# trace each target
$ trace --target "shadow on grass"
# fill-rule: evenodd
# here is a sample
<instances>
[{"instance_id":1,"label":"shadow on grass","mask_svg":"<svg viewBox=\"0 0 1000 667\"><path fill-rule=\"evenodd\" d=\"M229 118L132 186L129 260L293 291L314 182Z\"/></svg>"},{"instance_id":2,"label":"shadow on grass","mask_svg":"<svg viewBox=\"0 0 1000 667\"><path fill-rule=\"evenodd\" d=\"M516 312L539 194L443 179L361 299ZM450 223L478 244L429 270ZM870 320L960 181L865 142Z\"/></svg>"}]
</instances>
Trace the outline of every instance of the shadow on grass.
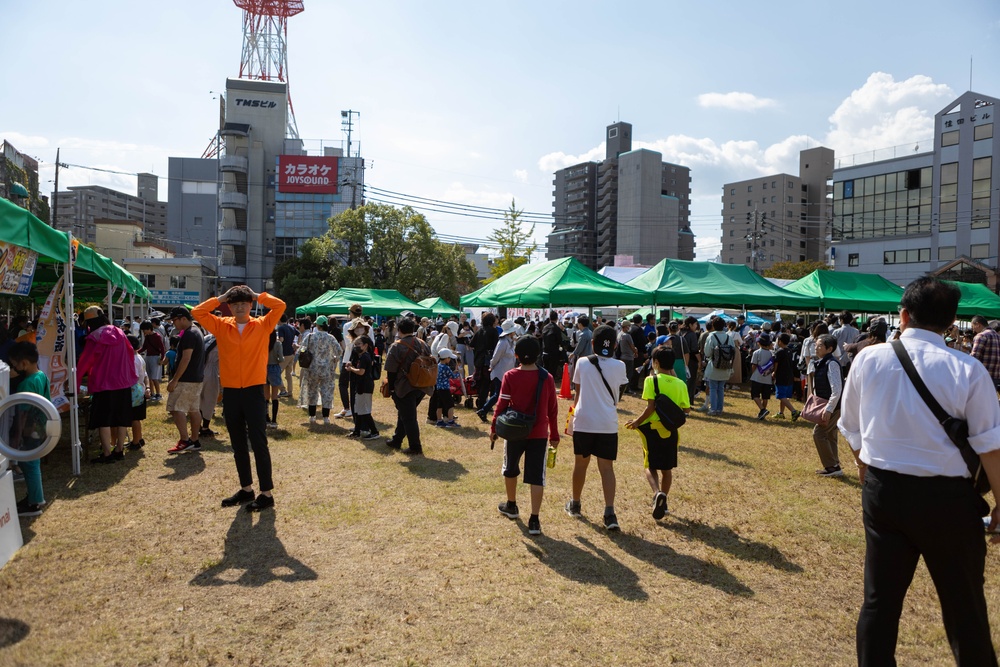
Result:
<instances>
[{"instance_id":1,"label":"shadow on grass","mask_svg":"<svg viewBox=\"0 0 1000 667\"><path fill-rule=\"evenodd\" d=\"M14 645L23 640L30 632L30 626L26 623L20 620L16 619L0 617L0 649Z\"/></svg>"},{"instance_id":2,"label":"shadow on grass","mask_svg":"<svg viewBox=\"0 0 1000 667\"><path fill-rule=\"evenodd\" d=\"M626 566L582 536L575 538L583 547L542 535L530 537L531 541L523 543L528 552L559 575L576 582L607 587L615 595L625 600L636 601L646 601L650 597L640 585L638 575ZM518 522L519 527L527 536L527 528L523 522Z\"/></svg>"},{"instance_id":3,"label":"shadow on grass","mask_svg":"<svg viewBox=\"0 0 1000 667\"><path fill-rule=\"evenodd\" d=\"M205 470L205 463L203 458L200 453L192 452L171 456L164 461L164 467L171 468L172 472L159 476L159 479L174 481L182 480Z\"/></svg>"},{"instance_id":4,"label":"shadow on grass","mask_svg":"<svg viewBox=\"0 0 1000 667\"><path fill-rule=\"evenodd\" d=\"M425 455L412 458L401 463L402 467L406 468L411 473L425 479L432 479L449 482L457 481L462 476L468 473L468 469L464 465L452 458L446 461L429 458ZM385 449L389 448L382 445Z\"/></svg>"},{"instance_id":5,"label":"shadow on grass","mask_svg":"<svg viewBox=\"0 0 1000 667\"><path fill-rule=\"evenodd\" d=\"M580 520L597 532L607 535L620 548L634 558L648 563L671 575L697 583L710 586L728 594L743 597L754 596L754 591L739 580L725 568L686 554L682 554L666 545L650 542L640 537L621 531L609 532L602 526L582 516Z\"/></svg>"},{"instance_id":6,"label":"shadow on grass","mask_svg":"<svg viewBox=\"0 0 1000 667\"><path fill-rule=\"evenodd\" d=\"M315 571L288 554L276 533L275 522L275 510L266 510L256 515L260 518L253 524L254 515L240 506L225 538L224 554L220 562L211 565L193 578L189 583L198 586L213 586L236 585L251 587L258 587L273 581L291 583L316 580L318 576Z\"/></svg>"},{"instance_id":7,"label":"shadow on grass","mask_svg":"<svg viewBox=\"0 0 1000 667\"><path fill-rule=\"evenodd\" d=\"M700 541L711 547L725 552L741 560L768 564L778 570L789 572L803 572L802 567L786 558L780 550L769 544L744 538L727 526L721 525L712 526L703 522L677 518L657 524L663 528Z\"/></svg>"},{"instance_id":8,"label":"shadow on grass","mask_svg":"<svg viewBox=\"0 0 1000 667\"><path fill-rule=\"evenodd\" d=\"M858 478L851 476L843 475L835 478L839 483L847 485L855 488L860 490L862 488L862 484Z\"/></svg>"},{"instance_id":9,"label":"shadow on grass","mask_svg":"<svg viewBox=\"0 0 1000 667\"><path fill-rule=\"evenodd\" d=\"M709 460L723 462L736 467L752 470L753 466L747 463L733 459L724 454L709 452L695 448L686 446L679 446L679 452L689 454L699 458L703 458Z\"/></svg>"}]
</instances>

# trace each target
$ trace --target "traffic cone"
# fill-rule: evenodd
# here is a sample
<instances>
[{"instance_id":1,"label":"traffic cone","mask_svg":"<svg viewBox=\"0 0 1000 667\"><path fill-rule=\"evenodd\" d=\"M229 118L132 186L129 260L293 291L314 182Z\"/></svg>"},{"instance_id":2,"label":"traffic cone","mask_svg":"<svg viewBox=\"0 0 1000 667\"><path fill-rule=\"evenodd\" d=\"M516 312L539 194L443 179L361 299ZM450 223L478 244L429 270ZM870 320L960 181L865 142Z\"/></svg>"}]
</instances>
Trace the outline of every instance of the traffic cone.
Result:
<instances>
[{"instance_id":1,"label":"traffic cone","mask_svg":"<svg viewBox=\"0 0 1000 667\"><path fill-rule=\"evenodd\" d=\"M566 363L563 370L561 386L559 397L561 399L572 399L572 398L569 368L568 363Z\"/></svg>"}]
</instances>

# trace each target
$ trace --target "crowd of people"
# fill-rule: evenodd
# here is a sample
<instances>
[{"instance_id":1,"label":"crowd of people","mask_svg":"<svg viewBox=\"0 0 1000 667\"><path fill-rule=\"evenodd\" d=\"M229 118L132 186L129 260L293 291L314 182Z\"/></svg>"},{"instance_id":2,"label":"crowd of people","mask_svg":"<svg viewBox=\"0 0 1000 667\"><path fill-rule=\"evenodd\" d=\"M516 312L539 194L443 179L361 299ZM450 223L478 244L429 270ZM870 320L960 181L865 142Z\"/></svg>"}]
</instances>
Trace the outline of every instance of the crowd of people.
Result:
<instances>
[{"instance_id":1,"label":"crowd of people","mask_svg":"<svg viewBox=\"0 0 1000 667\"><path fill-rule=\"evenodd\" d=\"M950 415L966 424L968 440L995 489L1000 483L1000 322L973 317L970 331L956 327L957 290L932 278L919 279L905 289L898 328L875 316L859 325L852 312L751 326L742 315L731 321L715 315L706 321L638 316L620 321L562 318L553 310L546 321L500 318L486 311L478 323L464 314L434 321L405 312L376 323L356 303L342 321L330 316L288 318L282 300L240 285L191 309L176 308L163 320L111 322L100 307L83 312L77 382L90 399L89 428L98 432L102 449L92 462L111 465L145 445L141 430L149 402L158 402L166 370L167 408L179 437L167 454L198 452L220 401L240 487L220 504L258 512L275 506L267 430L278 426L280 398L293 396L293 378L299 381L297 407L307 411L310 427L330 425L336 397L342 408L332 417L353 423L347 437L384 441L386 447L416 456L423 454L418 407L429 396L427 422L440 429L460 428L454 409L464 400L488 426L491 444L503 440L502 475L507 498L497 506L501 515L518 520L517 479L530 486L529 535L541 535L540 513L546 477L563 434L572 436L574 461L566 514L583 516L583 491L592 459L596 459L604 501L603 524L609 532L621 529L615 507L620 399L628 393L640 397L641 412L623 426L638 432L653 519L665 517L678 456L679 431L692 411L718 418L737 397L733 389L747 383L758 421L810 419L822 477L843 476L838 440L844 434L862 481L866 536L865 601L858 624L858 648L862 664L889 664L902 602L918 557L923 555L938 586L952 648L982 657L992 655L982 587L985 552L982 517L990 511L965 478L971 474L953 433L923 403L917 372ZM48 380L39 370L31 323L20 317L8 327L0 355L12 368L12 389L49 396ZM17 508L24 517L38 515L45 504L38 461L19 464L28 492ZM392 400L397 417L391 435L382 436L371 413L375 393ZM572 404L562 434L557 386L571 385ZM11 441L31 434L27 410L16 419ZM1000 509L988 519L990 530L1000 528Z\"/></svg>"}]
</instances>

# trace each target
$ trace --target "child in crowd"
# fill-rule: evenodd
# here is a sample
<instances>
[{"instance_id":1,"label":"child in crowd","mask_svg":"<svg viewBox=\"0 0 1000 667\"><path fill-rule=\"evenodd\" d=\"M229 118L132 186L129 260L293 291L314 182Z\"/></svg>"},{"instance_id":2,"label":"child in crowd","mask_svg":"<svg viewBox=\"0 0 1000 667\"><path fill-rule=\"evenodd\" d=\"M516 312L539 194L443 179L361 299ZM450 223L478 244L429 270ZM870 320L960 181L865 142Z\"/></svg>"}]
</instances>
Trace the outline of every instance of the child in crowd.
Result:
<instances>
[{"instance_id":1,"label":"child in crowd","mask_svg":"<svg viewBox=\"0 0 1000 667\"><path fill-rule=\"evenodd\" d=\"M777 336L777 350L774 354L774 366L772 372L772 378L775 390L775 396L779 401L779 411L774 417L778 419L785 419L785 408L787 407L791 414L791 421L796 421L801 413L793 407L790 401L793 391L794 371L791 353L788 347L792 337L787 333L782 333Z\"/></svg>"},{"instance_id":2,"label":"child in crowd","mask_svg":"<svg viewBox=\"0 0 1000 667\"><path fill-rule=\"evenodd\" d=\"M177 362L177 350L179 339L177 336L169 338L169 349L166 353L167 371L168 377L173 378Z\"/></svg>"},{"instance_id":3,"label":"child in crowd","mask_svg":"<svg viewBox=\"0 0 1000 667\"><path fill-rule=\"evenodd\" d=\"M662 519L668 511L667 499L672 483L672 471L676 467L679 441L677 431L669 429L662 421L655 408L657 394L665 395L686 412L691 412L686 383L677 377L673 368L675 359L673 350L666 346L654 349L652 359L652 373L645 379L642 397L647 403L644 412L633 420L626 423L626 428L639 431L643 448L645 476L653 491L652 516L657 520Z\"/></svg>"},{"instance_id":4,"label":"child in crowd","mask_svg":"<svg viewBox=\"0 0 1000 667\"><path fill-rule=\"evenodd\" d=\"M349 362L344 366L344 370L354 374L355 378L353 384L355 391L353 417L354 423L354 429L347 437L359 437L366 440L373 440L379 438L379 433L371 413L374 388L373 361L374 343L368 335L361 335L353 343L353 356L356 361Z\"/></svg>"},{"instance_id":5,"label":"child in crowd","mask_svg":"<svg viewBox=\"0 0 1000 667\"><path fill-rule=\"evenodd\" d=\"M38 351L35 344L27 341L13 343L7 352L12 367L17 373L20 379L16 392L38 394L47 399L51 399L48 377L38 369ZM10 443L13 449L34 450L46 437L45 429L47 418L39 409L29 406L18 406L16 420L11 432ZM46 503L43 492L40 459L29 461L20 461L19 466L23 473L28 495L16 504L17 514L23 517L39 516Z\"/></svg>"},{"instance_id":6,"label":"child in crowd","mask_svg":"<svg viewBox=\"0 0 1000 667\"><path fill-rule=\"evenodd\" d=\"M767 407L768 401L771 397L773 381L774 356L772 352L772 344L770 335L766 333L761 333L757 340L757 347L751 358L751 397L759 409L757 419L763 421L770 413Z\"/></svg>"},{"instance_id":7,"label":"child in crowd","mask_svg":"<svg viewBox=\"0 0 1000 667\"><path fill-rule=\"evenodd\" d=\"M280 402L279 395L283 387L281 365L284 359L282 342L278 339L277 331L272 331L269 338L269 350L266 374L267 381L264 388L265 398L270 400L271 406L271 412L270 419L266 419L266 428L278 428L277 417Z\"/></svg>"},{"instance_id":8,"label":"child in crowd","mask_svg":"<svg viewBox=\"0 0 1000 667\"><path fill-rule=\"evenodd\" d=\"M431 398L436 419L436 426L443 428L457 428L459 425L454 415L454 402L450 390L450 379L462 379L461 375L455 370L457 355L450 349L445 347L438 350L437 354L439 361L437 379L434 392ZM464 384L461 382L463 397L467 396Z\"/></svg>"},{"instance_id":9,"label":"child in crowd","mask_svg":"<svg viewBox=\"0 0 1000 667\"><path fill-rule=\"evenodd\" d=\"M128 335L127 339L135 352L134 363L138 380L136 384L142 386L142 400L137 404L135 392L133 396L131 421L132 437L127 446L130 451L140 450L145 444L143 437L142 422L147 417L147 401L151 395L151 385L146 370L146 365L143 357L138 352L142 344L137 336Z\"/></svg>"},{"instance_id":10,"label":"child in crowd","mask_svg":"<svg viewBox=\"0 0 1000 667\"><path fill-rule=\"evenodd\" d=\"M558 406L554 380L550 374L536 365L541 353L541 344L532 336L524 336L514 346L515 357L520 366L506 372L503 377L490 433L491 443L499 439L496 430L496 416L506 411L508 407L523 413L535 415L535 423L525 440L505 441L502 474L504 478L507 500L498 506L499 513L513 520L519 517L516 495L520 458L524 455L524 483L531 485L531 513L528 523L529 535L541 535L539 515L545 483L546 461L546 436L553 449L559 445ZM539 382L543 383L540 397L538 392Z\"/></svg>"}]
</instances>

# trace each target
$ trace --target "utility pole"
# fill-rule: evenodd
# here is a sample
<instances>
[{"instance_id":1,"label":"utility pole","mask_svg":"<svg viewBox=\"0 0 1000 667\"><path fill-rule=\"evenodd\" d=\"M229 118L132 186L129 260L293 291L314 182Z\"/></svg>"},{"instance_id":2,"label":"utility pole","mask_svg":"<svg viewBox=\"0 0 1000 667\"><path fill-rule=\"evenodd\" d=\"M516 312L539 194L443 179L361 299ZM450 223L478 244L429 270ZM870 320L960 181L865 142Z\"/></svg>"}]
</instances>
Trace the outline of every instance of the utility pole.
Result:
<instances>
[{"instance_id":1,"label":"utility pole","mask_svg":"<svg viewBox=\"0 0 1000 667\"><path fill-rule=\"evenodd\" d=\"M766 213L760 212L759 213L755 205L754 211L747 214L748 233L746 234L745 239L752 244L752 268L754 272L758 272L758 260L763 257L763 252L759 249L764 246L759 242L768 234L765 227L766 219Z\"/></svg>"},{"instance_id":2,"label":"utility pole","mask_svg":"<svg viewBox=\"0 0 1000 667\"><path fill-rule=\"evenodd\" d=\"M60 157L60 148L57 147L57 152L55 168L54 189L52 205L50 211L50 224L53 229L57 229L56 222L58 206L59 179Z\"/></svg>"},{"instance_id":3,"label":"utility pole","mask_svg":"<svg viewBox=\"0 0 1000 667\"><path fill-rule=\"evenodd\" d=\"M351 158L353 119L356 116L360 117L360 112L349 110L341 110L342 127L346 132L347 136L346 157ZM352 177L350 182L352 191L351 198L351 210L357 209L357 187L358 183L357 172L357 165L353 163L351 167Z\"/></svg>"}]
</instances>

